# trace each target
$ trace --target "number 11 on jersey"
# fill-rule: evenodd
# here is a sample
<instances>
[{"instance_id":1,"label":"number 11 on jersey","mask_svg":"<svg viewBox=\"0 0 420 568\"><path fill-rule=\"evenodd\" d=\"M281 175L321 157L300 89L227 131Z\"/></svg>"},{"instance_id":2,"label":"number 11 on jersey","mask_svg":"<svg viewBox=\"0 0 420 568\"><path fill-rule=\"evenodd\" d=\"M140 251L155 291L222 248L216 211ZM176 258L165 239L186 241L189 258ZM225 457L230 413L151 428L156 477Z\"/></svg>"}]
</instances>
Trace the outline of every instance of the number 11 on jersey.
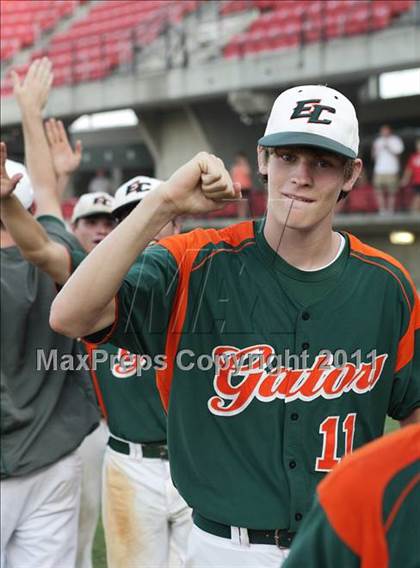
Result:
<instances>
[{"instance_id":1,"label":"number 11 on jersey","mask_svg":"<svg viewBox=\"0 0 420 568\"><path fill-rule=\"evenodd\" d=\"M337 457L338 443L338 429L340 418L339 416L328 416L320 425L319 431L323 437L323 442L322 455L316 459L315 471L329 472L333 467L339 463L341 458ZM353 449L354 434L356 418L356 413L349 413L345 418L342 424L342 428L345 438L345 451L344 455L351 453Z\"/></svg>"}]
</instances>

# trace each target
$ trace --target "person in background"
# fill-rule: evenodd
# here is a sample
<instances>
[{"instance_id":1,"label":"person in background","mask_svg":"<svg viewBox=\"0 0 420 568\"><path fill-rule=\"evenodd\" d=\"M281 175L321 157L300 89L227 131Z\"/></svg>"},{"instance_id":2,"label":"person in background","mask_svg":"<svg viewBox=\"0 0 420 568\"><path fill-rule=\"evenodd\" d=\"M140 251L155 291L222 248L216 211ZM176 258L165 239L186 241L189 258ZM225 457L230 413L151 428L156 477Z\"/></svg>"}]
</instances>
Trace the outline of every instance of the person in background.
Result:
<instances>
[{"instance_id":1,"label":"person in background","mask_svg":"<svg viewBox=\"0 0 420 568\"><path fill-rule=\"evenodd\" d=\"M88 191L91 193L101 192L106 193L111 193L112 187L111 183L109 179L106 175L104 169L98 169L94 178L91 179L88 186Z\"/></svg>"},{"instance_id":2,"label":"person in background","mask_svg":"<svg viewBox=\"0 0 420 568\"><path fill-rule=\"evenodd\" d=\"M395 209L396 194L399 186L398 179L400 164L399 156L403 153L404 145L402 139L393 133L390 125L383 125L380 130L380 134L375 140L372 147L372 158L374 161L374 170L373 183L376 194L380 214L393 213Z\"/></svg>"},{"instance_id":3,"label":"person in background","mask_svg":"<svg viewBox=\"0 0 420 568\"><path fill-rule=\"evenodd\" d=\"M242 199L238 201L238 207L237 212L238 218L248 218L250 213L249 201L252 188L252 172L247 156L242 152L238 152L235 157L230 173L233 182L240 184L241 187Z\"/></svg>"},{"instance_id":4,"label":"person in background","mask_svg":"<svg viewBox=\"0 0 420 568\"><path fill-rule=\"evenodd\" d=\"M88 373L71 365L62 365L63 356L76 363L81 357L78 342L54 332L48 324L49 309L56 292L55 281L34 265L32 243L28 240L28 256L22 256L16 245L8 220L17 209L23 211L26 220L35 222L32 216L12 193L21 174L10 176L6 166L6 146L1 144L1 297L2 301L1 320L1 448L1 497L1 565L9 568L75 566L80 493L81 465L76 450L85 437L98 426L99 415ZM26 160L36 199L38 222L50 239L62 246L65 254L80 247L76 240L66 229L61 216L56 179L50 163L50 154L42 123L42 111L46 103L52 81L51 64L46 58L32 63L23 82L13 73L14 91L22 116ZM56 356L57 364L50 360Z\"/></svg>"},{"instance_id":5,"label":"person in background","mask_svg":"<svg viewBox=\"0 0 420 568\"><path fill-rule=\"evenodd\" d=\"M416 151L411 154L409 158L401 181L400 186L404 187L411 183L413 187L414 195L411 205L411 211L415 213L420 212L420 137L416 141Z\"/></svg>"},{"instance_id":6,"label":"person in background","mask_svg":"<svg viewBox=\"0 0 420 568\"><path fill-rule=\"evenodd\" d=\"M315 502L292 546L290 554L283 568L361 568L386 568L405 568L418 566L418 524L415 520L420 509L420 424L412 425L370 443L347 457L318 485Z\"/></svg>"}]
</instances>

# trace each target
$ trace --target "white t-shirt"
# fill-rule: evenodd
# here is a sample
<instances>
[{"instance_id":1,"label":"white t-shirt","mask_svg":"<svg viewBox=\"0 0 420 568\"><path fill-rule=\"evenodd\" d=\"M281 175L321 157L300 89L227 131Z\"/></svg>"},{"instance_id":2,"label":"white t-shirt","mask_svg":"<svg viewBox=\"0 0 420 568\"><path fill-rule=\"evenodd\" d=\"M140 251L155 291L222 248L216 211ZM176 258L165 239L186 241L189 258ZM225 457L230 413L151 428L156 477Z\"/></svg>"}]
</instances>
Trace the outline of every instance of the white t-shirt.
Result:
<instances>
[{"instance_id":1,"label":"white t-shirt","mask_svg":"<svg viewBox=\"0 0 420 568\"><path fill-rule=\"evenodd\" d=\"M374 170L374 174L381 174L396 175L399 171L399 155L404 151L404 146L401 138L395 135L391 135L386 137L382 136L378 137L374 142L373 147L373 156L375 161Z\"/></svg>"}]
</instances>

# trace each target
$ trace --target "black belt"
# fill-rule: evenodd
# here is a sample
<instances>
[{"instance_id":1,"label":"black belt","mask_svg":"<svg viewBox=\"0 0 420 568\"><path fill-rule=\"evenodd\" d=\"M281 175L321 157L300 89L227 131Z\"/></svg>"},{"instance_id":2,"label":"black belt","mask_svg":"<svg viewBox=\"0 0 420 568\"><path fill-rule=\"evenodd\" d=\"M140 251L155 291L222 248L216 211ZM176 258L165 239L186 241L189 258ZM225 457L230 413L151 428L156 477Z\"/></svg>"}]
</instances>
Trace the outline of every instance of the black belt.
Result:
<instances>
[{"instance_id":1,"label":"black belt","mask_svg":"<svg viewBox=\"0 0 420 568\"><path fill-rule=\"evenodd\" d=\"M296 532L291 532L287 529L247 529L249 544L262 544L275 545L281 548L290 548ZM194 523L201 529L211 534L224 538L231 539L231 526L222 524L208 519L194 511L193 516Z\"/></svg>"},{"instance_id":2,"label":"black belt","mask_svg":"<svg viewBox=\"0 0 420 568\"><path fill-rule=\"evenodd\" d=\"M158 458L168 460L168 450L167 446L165 442L158 442L154 443L137 444L142 447L142 453L143 457L148 458ZM112 436L110 436L108 440L108 445L115 451L126 455L130 455L130 445L126 442L118 439Z\"/></svg>"}]
</instances>

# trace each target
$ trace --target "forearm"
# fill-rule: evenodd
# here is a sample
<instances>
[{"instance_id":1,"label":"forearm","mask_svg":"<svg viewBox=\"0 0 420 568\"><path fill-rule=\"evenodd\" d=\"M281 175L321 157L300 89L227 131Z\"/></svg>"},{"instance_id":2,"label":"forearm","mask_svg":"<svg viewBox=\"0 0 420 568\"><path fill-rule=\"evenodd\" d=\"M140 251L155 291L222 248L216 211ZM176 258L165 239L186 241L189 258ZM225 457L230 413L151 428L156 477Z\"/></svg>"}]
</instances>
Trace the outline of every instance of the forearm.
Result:
<instances>
[{"instance_id":1,"label":"forearm","mask_svg":"<svg viewBox=\"0 0 420 568\"><path fill-rule=\"evenodd\" d=\"M48 236L44 229L22 205L14 195L11 195L1 201L1 219L7 230L20 250L23 256L28 259L36 255L43 249L48 241Z\"/></svg>"},{"instance_id":2,"label":"forearm","mask_svg":"<svg viewBox=\"0 0 420 568\"><path fill-rule=\"evenodd\" d=\"M71 176L67 174L60 174L57 179L57 194L60 200L61 201L62 201L64 193L69 183L70 179Z\"/></svg>"},{"instance_id":3,"label":"forearm","mask_svg":"<svg viewBox=\"0 0 420 568\"><path fill-rule=\"evenodd\" d=\"M50 214L62 218L61 209L57 192L57 180L53 166L49 147L44 129L41 112L37 110L23 107L21 109L26 163L35 194L35 198L37 206L37 215Z\"/></svg>"},{"instance_id":4,"label":"forearm","mask_svg":"<svg viewBox=\"0 0 420 568\"><path fill-rule=\"evenodd\" d=\"M103 327L111 324L112 320L105 320L101 317L112 301L120 287L124 277L138 256L155 236L177 213L163 200L160 189L166 184L162 186L145 197L127 218L91 252L71 277L53 302L50 320L51 326L58 332L74 337L84 336L97 330L99 320Z\"/></svg>"}]
</instances>

